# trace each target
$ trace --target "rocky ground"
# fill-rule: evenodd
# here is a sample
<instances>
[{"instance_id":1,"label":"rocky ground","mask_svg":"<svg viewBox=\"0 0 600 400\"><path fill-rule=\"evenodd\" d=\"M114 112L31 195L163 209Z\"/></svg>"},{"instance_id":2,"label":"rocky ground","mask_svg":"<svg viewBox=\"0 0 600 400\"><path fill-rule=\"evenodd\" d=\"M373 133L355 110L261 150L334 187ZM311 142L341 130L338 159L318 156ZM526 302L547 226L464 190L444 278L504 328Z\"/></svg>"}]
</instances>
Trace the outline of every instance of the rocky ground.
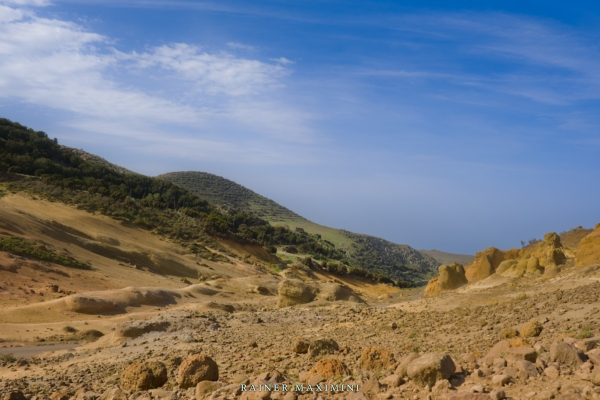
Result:
<instances>
[{"instance_id":1,"label":"rocky ground","mask_svg":"<svg viewBox=\"0 0 600 400\"><path fill-rule=\"evenodd\" d=\"M445 293L434 298L371 300L366 302L322 300L280 308L283 300L258 287L252 295L261 299L248 304L240 298L214 301L209 308L193 303L159 308L129 320L107 318L103 320L105 335L96 341L88 331L85 338L89 343L72 350L64 350L25 359L5 354L0 357L0 393L6 400L61 399L221 399L242 397L246 399L346 398L355 399L600 399L600 265L584 269L571 269L552 279L508 279L489 287ZM304 391L282 391L283 386L303 385ZM267 384L273 391L264 391Z\"/></svg>"}]
</instances>

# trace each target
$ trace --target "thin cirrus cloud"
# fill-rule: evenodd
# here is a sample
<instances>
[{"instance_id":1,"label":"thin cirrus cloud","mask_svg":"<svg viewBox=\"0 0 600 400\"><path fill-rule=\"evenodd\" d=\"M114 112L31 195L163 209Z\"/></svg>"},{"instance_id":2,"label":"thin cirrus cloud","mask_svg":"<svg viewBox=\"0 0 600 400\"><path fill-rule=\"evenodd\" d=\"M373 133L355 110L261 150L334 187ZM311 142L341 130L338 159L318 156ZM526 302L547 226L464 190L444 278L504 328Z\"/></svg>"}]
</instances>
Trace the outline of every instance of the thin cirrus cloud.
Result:
<instances>
[{"instance_id":1,"label":"thin cirrus cloud","mask_svg":"<svg viewBox=\"0 0 600 400\"><path fill-rule=\"evenodd\" d=\"M424 32L436 41L448 46L454 59L458 56L498 63L501 67L491 65L484 73L446 74L455 83L478 86L490 91L495 91L526 98L537 102L553 104L564 104L583 99L600 99L600 53L596 45L576 31L554 22L532 18L496 13L489 14L457 13L434 15L413 15L401 17L396 21L404 30L417 29ZM440 78L439 71L418 72L423 75L429 74L433 78ZM398 77L413 77L414 74L398 74Z\"/></svg>"},{"instance_id":2,"label":"thin cirrus cloud","mask_svg":"<svg viewBox=\"0 0 600 400\"><path fill-rule=\"evenodd\" d=\"M146 140L152 142L173 142L174 137L187 138L190 144L208 144L217 151L223 151L236 137L231 132L239 131L254 134L259 142L262 137L285 142L305 142L314 139L307 114L280 100L278 95L285 87L284 80L291 72L280 63L271 63L239 57L229 52L209 53L194 45L179 43L147 48L142 52L123 53L113 47L113 39L87 30L76 23L39 17L33 11L18 7L22 5L42 6L47 4L41 1L13 2L9 5L0 5L0 98L22 101L29 104L67 112L70 117L62 125L102 135L136 136L138 140ZM131 86L130 81L113 78L124 74L159 77L159 81L178 84L177 89L185 88L185 92L169 90L160 92L150 85ZM158 131L150 138L147 125L163 126L162 134ZM188 137L191 131L197 136L211 137L203 142L195 142ZM294 125L284 123L281 116L288 116ZM261 102L266 108L258 110L254 100ZM256 118L257 113L263 117L263 123ZM104 124L111 119L110 129ZM268 96L272 101L263 100ZM257 157L247 157L251 161Z\"/></svg>"},{"instance_id":3,"label":"thin cirrus cloud","mask_svg":"<svg viewBox=\"0 0 600 400\"><path fill-rule=\"evenodd\" d=\"M157 67L177 73L179 77L193 82L198 90L212 94L224 94L234 97L261 93L269 89L283 87L279 79L287 75L288 71L278 65L270 65L257 60L241 59L227 53L213 54L202 52L200 48L181 43L153 48L151 52L139 54L135 53L124 58L133 59L135 64L141 68Z\"/></svg>"}]
</instances>

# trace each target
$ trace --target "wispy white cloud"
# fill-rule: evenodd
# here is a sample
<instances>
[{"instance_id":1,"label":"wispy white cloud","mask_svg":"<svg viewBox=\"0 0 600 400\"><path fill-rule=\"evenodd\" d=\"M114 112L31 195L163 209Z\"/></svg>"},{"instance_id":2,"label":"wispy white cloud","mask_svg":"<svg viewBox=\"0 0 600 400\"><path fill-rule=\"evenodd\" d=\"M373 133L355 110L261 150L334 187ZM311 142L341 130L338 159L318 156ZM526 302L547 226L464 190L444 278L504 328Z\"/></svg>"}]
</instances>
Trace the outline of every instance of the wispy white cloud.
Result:
<instances>
[{"instance_id":1,"label":"wispy white cloud","mask_svg":"<svg viewBox=\"0 0 600 400\"><path fill-rule=\"evenodd\" d=\"M273 61L283 65L295 64L295 62L284 57L279 57L281 58L272 58L271 61Z\"/></svg>"},{"instance_id":2,"label":"wispy white cloud","mask_svg":"<svg viewBox=\"0 0 600 400\"><path fill-rule=\"evenodd\" d=\"M139 54L134 53L125 57L132 60L141 68L157 67L174 72L181 78L192 81L199 91L211 94L225 94L231 96L238 96L254 94L270 89L283 86L279 80L289 72L280 66L268 64L255 60L238 58L229 53L211 54L202 52L200 48L183 43L155 47L151 52Z\"/></svg>"},{"instance_id":3,"label":"wispy white cloud","mask_svg":"<svg viewBox=\"0 0 600 400\"><path fill-rule=\"evenodd\" d=\"M0 0L0 4L3 4L17 6L47 6L51 4L51 2L47 0Z\"/></svg>"},{"instance_id":4,"label":"wispy white cloud","mask_svg":"<svg viewBox=\"0 0 600 400\"><path fill-rule=\"evenodd\" d=\"M190 149L197 145L230 155L231 151L224 151L228 143L241 143L245 140L255 140L256 146L245 146L246 154L275 153L273 141L307 143L314 140L310 115L282 99L281 93L290 72L283 64L238 57L230 52L208 52L196 45L177 43L148 48L141 52L122 52L112 47L114 39L86 30L76 23L39 17L34 12L15 6L0 6L0 99L16 100L69 113L71 121L64 125L90 133L134 138L141 141L151 141L153 147L162 142L187 141ZM139 76L158 77L158 83L167 83L167 89L155 90L149 84L133 86L125 80L113 78L130 73ZM278 157L270 156L266 160L276 161ZM219 141L212 140L213 136L222 136ZM243 157L249 162L257 157ZM44 2L29 2L39 6ZM259 152L261 142L266 147Z\"/></svg>"},{"instance_id":5,"label":"wispy white cloud","mask_svg":"<svg viewBox=\"0 0 600 400\"><path fill-rule=\"evenodd\" d=\"M227 42L226 45L232 49L237 50L256 51L257 51L257 48L254 46L249 45L235 42Z\"/></svg>"}]
</instances>

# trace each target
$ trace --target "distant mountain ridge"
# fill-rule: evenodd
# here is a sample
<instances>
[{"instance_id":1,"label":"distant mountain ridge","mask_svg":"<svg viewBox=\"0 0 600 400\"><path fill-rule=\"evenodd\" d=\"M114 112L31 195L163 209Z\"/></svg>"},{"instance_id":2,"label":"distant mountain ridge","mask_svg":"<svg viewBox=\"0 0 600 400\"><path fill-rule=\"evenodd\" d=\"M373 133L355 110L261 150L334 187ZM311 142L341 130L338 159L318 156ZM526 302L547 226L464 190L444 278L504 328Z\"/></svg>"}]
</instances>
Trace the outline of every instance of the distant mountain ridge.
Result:
<instances>
[{"instance_id":1,"label":"distant mountain ridge","mask_svg":"<svg viewBox=\"0 0 600 400\"><path fill-rule=\"evenodd\" d=\"M309 233L318 235L346 252L347 256L357 265L370 271L382 273L394 278L417 282L423 282L436 274L440 262L433 257L417 250L407 245L397 244L380 238L322 226L312 222L275 202L245 187L225 178L204 172L192 171L188 172L173 172L157 176L186 189L204 199L215 206L229 207L247 212L251 212L275 225L281 225L294 229L301 229Z\"/></svg>"},{"instance_id":2,"label":"distant mountain ridge","mask_svg":"<svg viewBox=\"0 0 600 400\"><path fill-rule=\"evenodd\" d=\"M475 259L475 255L467 255L450 253L437 250L418 250L421 252L429 255L440 262L442 264L450 264L454 262L457 262L461 264L466 265L470 263Z\"/></svg>"}]
</instances>

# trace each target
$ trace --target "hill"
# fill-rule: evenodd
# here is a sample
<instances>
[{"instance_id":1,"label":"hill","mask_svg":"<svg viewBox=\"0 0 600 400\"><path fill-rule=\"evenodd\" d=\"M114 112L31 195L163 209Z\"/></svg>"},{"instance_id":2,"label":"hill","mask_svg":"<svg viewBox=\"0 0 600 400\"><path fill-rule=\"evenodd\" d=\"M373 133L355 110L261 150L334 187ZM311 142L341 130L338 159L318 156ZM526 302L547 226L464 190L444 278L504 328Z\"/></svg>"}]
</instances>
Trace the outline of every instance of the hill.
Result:
<instances>
[{"instance_id":1,"label":"hill","mask_svg":"<svg viewBox=\"0 0 600 400\"><path fill-rule=\"evenodd\" d=\"M426 280L435 274L440 263L434 258L405 245L397 244L378 238L323 226L310 221L273 201L249 189L230 180L212 174L201 172L172 172L157 177L169 181L205 199L211 204L217 207L232 208L253 213L274 225L283 226L294 231L301 230L309 233L342 250L351 262L362 268L389 276L396 279L418 282Z\"/></svg>"},{"instance_id":2,"label":"hill","mask_svg":"<svg viewBox=\"0 0 600 400\"><path fill-rule=\"evenodd\" d=\"M125 168L109 162L103 158L93 154L87 152L81 149L77 149L62 145L60 147L69 151L75 154L80 157L84 160L97 164L121 174L132 174L141 175Z\"/></svg>"},{"instance_id":3,"label":"hill","mask_svg":"<svg viewBox=\"0 0 600 400\"><path fill-rule=\"evenodd\" d=\"M339 276L350 275L373 281L394 283L390 276L364 269L352 262L340 248L316 235L294 231L284 226L274 226L250 212L215 206L187 190L163 179L152 178L128 171L91 154L59 145L56 139L50 140L44 132L36 131L5 119L0 119L0 197L6 194L22 194L52 202L58 202L92 213L97 213L146 231L178 244L202 259L226 261L228 256L239 257L247 261L261 252L261 267L277 271L293 263L317 270L327 270ZM77 261L37 249L37 244L24 237L13 238L0 236L0 249L42 260L61 260L62 264L82 265ZM301 251L303 259L280 259L272 255L281 247L297 246ZM113 250L108 251L118 258L130 259ZM154 273L169 273L156 268L149 268ZM152 265L147 256L141 258L146 265ZM94 249L102 245L90 244ZM321 261L313 264L312 259Z\"/></svg>"},{"instance_id":4,"label":"hill","mask_svg":"<svg viewBox=\"0 0 600 400\"><path fill-rule=\"evenodd\" d=\"M437 250L418 250L422 253L427 254L435 259L442 264L450 264L454 262L457 262L464 265L471 263L475 257L471 255L456 254L452 253L444 252Z\"/></svg>"}]
</instances>

